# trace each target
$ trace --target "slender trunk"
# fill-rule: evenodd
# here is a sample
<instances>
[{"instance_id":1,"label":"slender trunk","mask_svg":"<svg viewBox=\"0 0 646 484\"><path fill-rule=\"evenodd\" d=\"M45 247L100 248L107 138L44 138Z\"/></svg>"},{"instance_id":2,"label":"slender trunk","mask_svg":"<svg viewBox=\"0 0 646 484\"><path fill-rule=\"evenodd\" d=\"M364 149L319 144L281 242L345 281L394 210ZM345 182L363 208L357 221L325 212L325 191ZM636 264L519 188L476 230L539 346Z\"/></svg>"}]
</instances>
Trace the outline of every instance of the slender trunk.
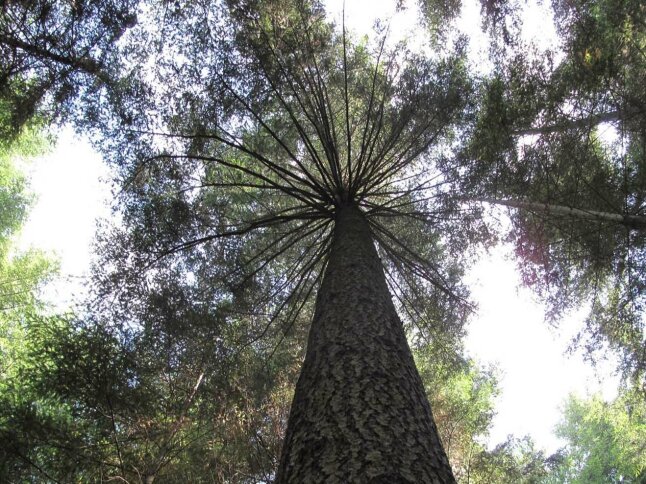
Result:
<instances>
[{"instance_id":1,"label":"slender trunk","mask_svg":"<svg viewBox=\"0 0 646 484\"><path fill-rule=\"evenodd\" d=\"M633 112L626 110L617 110L608 112L595 114L582 118L562 121L554 124L533 128L529 128L513 131L512 134L516 136L537 135L549 134L572 129L587 128L606 122L611 122L620 121Z\"/></svg>"},{"instance_id":2,"label":"slender trunk","mask_svg":"<svg viewBox=\"0 0 646 484\"><path fill-rule=\"evenodd\" d=\"M515 208L546 213L554 215L573 217L582 219L603 221L620 224L634 230L642 230L646 229L646 217L635 215L625 215L616 213L579 209L566 206L549 204L547 203L519 200L484 198L478 199L478 201Z\"/></svg>"},{"instance_id":3,"label":"slender trunk","mask_svg":"<svg viewBox=\"0 0 646 484\"><path fill-rule=\"evenodd\" d=\"M293 401L276 483L353 482L360 483L455 483L446 455L440 442L423 386L408 346L402 324L391 300L381 263L374 246L368 222L357 206L349 205L338 210L331 253L317 300L315 313L310 331L306 356Z\"/></svg>"}]
</instances>

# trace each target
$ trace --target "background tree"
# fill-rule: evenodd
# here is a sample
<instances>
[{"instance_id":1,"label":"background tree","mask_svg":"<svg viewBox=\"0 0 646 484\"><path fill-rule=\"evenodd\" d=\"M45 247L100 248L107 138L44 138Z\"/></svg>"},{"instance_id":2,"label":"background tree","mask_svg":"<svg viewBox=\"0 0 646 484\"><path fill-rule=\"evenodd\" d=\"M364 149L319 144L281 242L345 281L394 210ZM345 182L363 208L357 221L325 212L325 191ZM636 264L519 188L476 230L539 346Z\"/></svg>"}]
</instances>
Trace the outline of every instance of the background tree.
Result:
<instances>
[{"instance_id":1,"label":"background tree","mask_svg":"<svg viewBox=\"0 0 646 484\"><path fill-rule=\"evenodd\" d=\"M554 467L546 482L598 483L605 482L623 482L634 483L643 482L646 469L643 456L646 425L644 402L637 389L624 389L614 401L606 402L598 394L583 400L572 395L566 403L563 414L563 419L557 429L557 435L565 439L568 445L552 458Z\"/></svg>"},{"instance_id":2,"label":"background tree","mask_svg":"<svg viewBox=\"0 0 646 484\"><path fill-rule=\"evenodd\" d=\"M522 3L517 0L479 0L480 6L481 29L488 34L491 50L497 52L517 41L520 31L520 25L519 12L522 8ZM429 33L431 40L435 42L449 35L455 27L454 21L461 15L464 3L460 0L439 1L435 0L418 0L417 3L420 9L422 16L421 20L423 25ZM399 2L404 9L408 6L406 1Z\"/></svg>"},{"instance_id":3,"label":"background tree","mask_svg":"<svg viewBox=\"0 0 646 484\"><path fill-rule=\"evenodd\" d=\"M528 437L518 438L508 436L507 440L497 445L491 450L485 450L474 456L474 460L471 466L470 472L465 482L472 482L481 483L493 482L501 484L514 483L532 484L542 482L548 474L544 452L536 449L532 440Z\"/></svg>"},{"instance_id":4,"label":"background tree","mask_svg":"<svg viewBox=\"0 0 646 484\"><path fill-rule=\"evenodd\" d=\"M15 239L26 219L31 198L27 190L27 183L20 166L26 164L26 160L43 152L50 143L37 124L33 123L20 134L10 140L0 139L0 255L0 448L0 478L10 481L29 466L36 446L29 445L30 435L39 434L42 427L57 421L62 409L55 402L35 390L32 375L34 368L29 361L29 355L38 347L37 338L38 328L43 318L43 306L37 291L55 274L56 264L41 252L34 250L18 251ZM6 111L0 111L0 123L7 123Z\"/></svg>"},{"instance_id":5,"label":"background tree","mask_svg":"<svg viewBox=\"0 0 646 484\"><path fill-rule=\"evenodd\" d=\"M462 352L455 352L456 360L448 362L441 356L445 348L438 347L437 343L425 345L415 352L416 361L430 401L441 438L455 476L458 482L479 482L474 479L474 467L486 452L485 448L479 441L488 434L494 414L494 399L498 393L497 379L493 369L481 369L473 360L464 360L458 357Z\"/></svg>"},{"instance_id":6,"label":"background tree","mask_svg":"<svg viewBox=\"0 0 646 484\"><path fill-rule=\"evenodd\" d=\"M620 353L623 373L640 381L644 372L643 265L644 122L642 85L645 70L642 45L644 37L643 9L635 2L555 2L554 9L563 51L541 53L521 43L511 46L496 58L498 64L490 80L482 86L481 109L470 147L463 155L470 176L462 177L462 188L474 199L516 208L510 237L515 243L523 279L543 296L549 305L549 315L553 322L570 308L592 301L590 315L577 339L592 355L606 345ZM607 140L608 133L616 133L615 140Z\"/></svg>"}]
</instances>

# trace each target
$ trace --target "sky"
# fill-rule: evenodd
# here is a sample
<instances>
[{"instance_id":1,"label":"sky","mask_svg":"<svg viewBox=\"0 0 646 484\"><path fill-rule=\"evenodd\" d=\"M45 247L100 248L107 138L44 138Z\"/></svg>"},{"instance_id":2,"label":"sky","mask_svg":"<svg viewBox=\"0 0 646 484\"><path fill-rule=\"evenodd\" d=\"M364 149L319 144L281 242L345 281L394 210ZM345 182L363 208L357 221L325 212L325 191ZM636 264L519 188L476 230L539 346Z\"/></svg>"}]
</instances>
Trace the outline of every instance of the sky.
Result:
<instances>
[{"instance_id":1,"label":"sky","mask_svg":"<svg viewBox=\"0 0 646 484\"><path fill-rule=\"evenodd\" d=\"M500 371L501 394L496 402L497 413L487 443L491 448L504 440L509 433L519 437L528 434L550 454L563 444L551 433L560 416L560 409L567 395L572 392L582 396L601 390L605 398L614 398L618 381L607 367L597 375L578 353L570 357L564 356L571 338L581 324L586 311L573 314L564 321L557 332L544 323L544 308L526 288L521 287L509 246L501 245L482 257L469 273L467 279L480 310L470 321L466 344L467 352L482 365L496 364ZM45 296L59 307L67 308L82 291L84 278L88 272L97 217L108 217L111 197L108 169L86 140L77 137L69 127L60 133L57 146L51 153L29 165L31 189L38 197L20 237L21 248L37 247L56 254L61 262L61 279L47 288ZM388 18L393 15L392 2L359 1L354 0L346 4L346 26L358 32L369 32L375 17ZM482 55L482 43L478 44L479 6L473 2L465 2L465 15L460 21L462 28L473 34L472 55ZM394 40L400 31L410 35L417 16L415 9L409 9L392 18L390 24ZM340 22L342 0L328 0L328 7ZM528 25L528 32L547 32L549 27L535 22ZM541 18L540 7L531 6L527 18Z\"/></svg>"},{"instance_id":2,"label":"sky","mask_svg":"<svg viewBox=\"0 0 646 484\"><path fill-rule=\"evenodd\" d=\"M29 163L26 168L30 181L31 192L36 196L36 203L32 206L28 220L20 234L18 245L23 249L34 247L55 255L60 263L60 279L45 288L45 298L59 308L67 310L82 290L83 280L89 269L97 218L109 216L110 185L106 181L109 177L109 169L87 141L76 136L71 128L65 128L58 134L55 148L48 154Z\"/></svg>"},{"instance_id":3,"label":"sky","mask_svg":"<svg viewBox=\"0 0 646 484\"><path fill-rule=\"evenodd\" d=\"M556 329L549 326L544 319L545 308L528 288L522 286L512 255L514 250L508 245L500 245L479 261L468 274L467 279L473 298L479 306L477 314L471 319L465 344L468 353L481 364L496 364L501 372L501 394L497 402L493 425L488 442L492 445L502 442L509 433L518 437L528 434L551 454L564 444L552 432L560 417L560 410L566 396L571 393L583 397L591 393L601 392L605 399L615 398L619 379L613 375L611 364L594 369L584 361L581 353L566 355L572 337L578 332L587 313L585 308L566 317Z\"/></svg>"}]
</instances>

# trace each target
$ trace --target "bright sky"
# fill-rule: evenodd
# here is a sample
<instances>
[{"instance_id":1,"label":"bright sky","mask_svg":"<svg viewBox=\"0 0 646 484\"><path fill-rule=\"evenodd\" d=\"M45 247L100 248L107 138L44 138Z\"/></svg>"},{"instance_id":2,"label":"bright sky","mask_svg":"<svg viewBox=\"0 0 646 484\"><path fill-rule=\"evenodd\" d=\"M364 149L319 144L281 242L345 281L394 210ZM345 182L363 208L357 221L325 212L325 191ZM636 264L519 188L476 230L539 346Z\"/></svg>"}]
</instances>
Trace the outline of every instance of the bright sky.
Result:
<instances>
[{"instance_id":1,"label":"bright sky","mask_svg":"<svg viewBox=\"0 0 646 484\"><path fill-rule=\"evenodd\" d=\"M560 417L559 408L568 393L575 392L581 395L602 389L606 398L613 398L618 381L606 371L603 385L599 382L591 368L584 363L580 355L568 358L564 357L570 338L581 324L583 313L576 314L564 322L559 333L549 329L543 320L544 308L535 302L527 289L521 288L513 262L506 259L510 253L510 247L501 246L479 261L469 275L473 295L480 308L479 312L472 320L466 342L468 352L482 364L497 363L502 373L502 392L497 405L497 414L488 442L491 447L504 440L509 433L520 437L529 433L540 446L553 453L560 445L551 432ZM110 188L102 179L107 177L108 171L86 141L76 138L68 128L61 133L57 148L49 155L35 162L31 168L31 189L39 196L21 236L21 247L35 246L58 254L65 283L57 282L47 293L47 297L66 307L73 299L72 292L79 292L91 258L91 245L97 216L110 216L106 205L110 197ZM394 2L359 1L353 0L346 3L346 25L359 32L369 32L375 17L387 18L392 15ZM417 12L411 8L393 18L390 28L396 41L397 32L411 32L410 28L416 21ZM469 14L460 20L464 28L477 35L479 26L479 5L467 2L464 10ZM329 11L341 12L342 0L328 0ZM529 18L541 19L540 7L531 6ZM535 22L528 28L543 33L550 28ZM473 56L481 51L481 45L472 45Z\"/></svg>"},{"instance_id":2,"label":"bright sky","mask_svg":"<svg viewBox=\"0 0 646 484\"><path fill-rule=\"evenodd\" d=\"M544 320L545 308L536 299L532 292L521 285L514 261L510 259L514 249L508 245L502 245L480 260L469 274L468 279L474 300L478 302L479 312L471 321L466 340L467 351L480 363L495 363L502 372L501 393L496 406L496 415L488 443L494 445L503 441L509 433L518 437L528 434L551 454L563 444L552 433L554 425L560 420L560 409L564 399L570 393L575 393L582 397L600 390L606 399L614 398L619 380L613 376L609 366L594 370L578 353L569 357L565 355L572 337L577 333L586 314L585 309L569 316L559 325L558 330L551 329Z\"/></svg>"},{"instance_id":3,"label":"bright sky","mask_svg":"<svg viewBox=\"0 0 646 484\"><path fill-rule=\"evenodd\" d=\"M60 262L61 279L47 288L44 296L58 307L67 309L73 301L73 296L83 287L82 282L89 268L97 217L109 217L109 210L106 203L110 195L110 187L104 180L110 172L99 155L93 151L88 142L75 136L72 129L66 128L59 134L56 147L52 152L30 164L27 171L30 175L30 187L37 199L30 212L29 218L21 233L19 244L20 248L35 247L57 255Z\"/></svg>"}]
</instances>

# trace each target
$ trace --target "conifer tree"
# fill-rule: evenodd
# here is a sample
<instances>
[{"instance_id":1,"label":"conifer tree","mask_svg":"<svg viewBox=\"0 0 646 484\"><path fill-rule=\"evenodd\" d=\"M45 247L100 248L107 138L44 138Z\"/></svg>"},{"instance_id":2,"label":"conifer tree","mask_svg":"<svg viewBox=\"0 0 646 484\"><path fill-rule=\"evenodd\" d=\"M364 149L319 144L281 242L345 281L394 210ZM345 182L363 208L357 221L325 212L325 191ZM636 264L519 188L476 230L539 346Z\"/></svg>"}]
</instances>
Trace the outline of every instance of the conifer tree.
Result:
<instances>
[{"instance_id":1,"label":"conifer tree","mask_svg":"<svg viewBox=\"0 0 646 484\"><path fill-rule=\"evenodd\" d=\"M162 47L183 56L152 72L164 81L151 86L163 108L150 118L133 112L132 124L110 132L108 148L122 175L128 264L139 264L154 273L157 263L190 264L203 254L213 254L223 262L208 268L208 258L191 270L194 277L211 279L219 299L233 301L231 311L268 314L266 321L254 317L244 345L260 345L269 334L289 336L304 308L314 307L305 360L292 404L277 482L298 482L334 479L358 482L454 482L406 339L405 328L388 291L389 285L407 322L425 333L453 329L456 336L469 306L459 282L460 267L450 264L446 252L460 253L470 235L467 216L462 234L448 228L448 223L460 210L441 168L443 147L453 142L453 130L467 108L470 89L462 43L430 60L402 49L387 50L384 39L376 45L354 44L345 29L334 30L316 3L233 4L225 14L212 7L212 17L233 19L194 24L183 10L168 15L173 29L192 28L190 41L174 37ZM129 293L143 281L132 278L120 290Z\"/></svg>"}]
</instances>

